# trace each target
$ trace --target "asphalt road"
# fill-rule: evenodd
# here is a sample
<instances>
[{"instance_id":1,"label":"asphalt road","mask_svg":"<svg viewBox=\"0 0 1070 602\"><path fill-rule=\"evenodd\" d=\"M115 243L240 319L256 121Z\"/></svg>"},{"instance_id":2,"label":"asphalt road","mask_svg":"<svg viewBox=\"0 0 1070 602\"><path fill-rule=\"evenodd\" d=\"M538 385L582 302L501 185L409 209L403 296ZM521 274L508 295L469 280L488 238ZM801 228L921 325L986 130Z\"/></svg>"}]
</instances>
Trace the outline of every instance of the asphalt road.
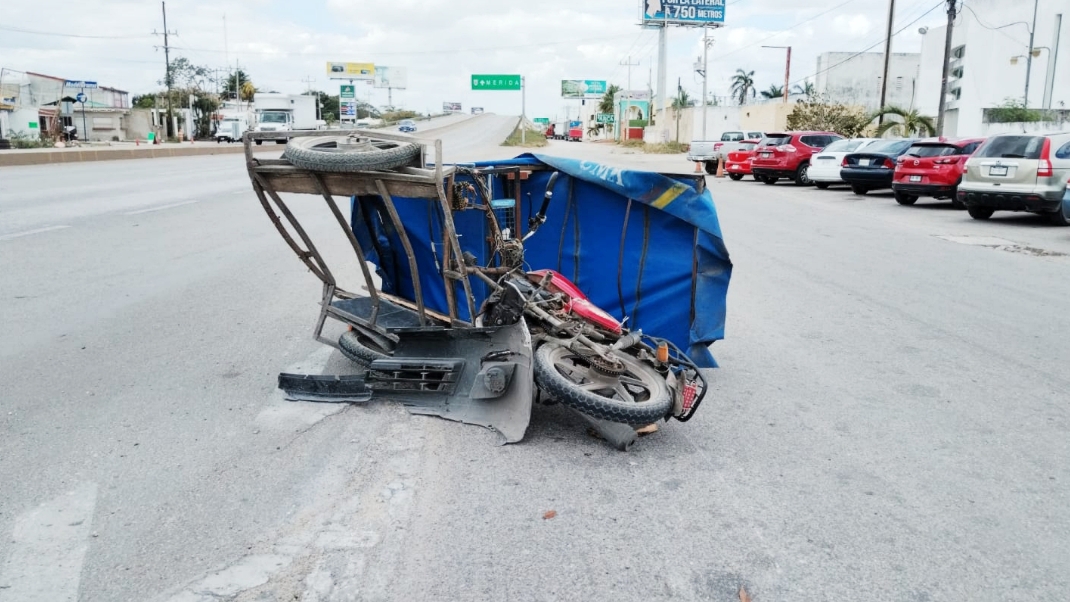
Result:
<instances>
[{"instance_id":1,"label":"asphalt road","mask_svg":"<svg viewBox=\"0 0 1070 602\"><path fill-rule=\"evenodd\" d=\"M280 369L341 370L346 362L310 338L320 288L279 239L253 198L238 155L4 169L0 178L0 511L0 601L49 600L739 600L742 586L753 600L1060 600L1070 597L1070 415L1066 404L1070 358L1070 229L1049 228L1039 217L1010 215L979 223L944 203L901 208L890 197L709 179L734 265L726 340L715 345L714 393L692 422L668 424L625 454L611 450L557 407L537 407L525 442L500 448L484 429L408 414L391 403L344 407L286 403L273 386ZM520 151L493 147L516 120L487 116L442 131L447 162L511 156ZM542 151L649 169L691 171L683 157L636 155L605 145L557 142ZM299 207L316 229L332 225L312 204Z\"/></svg>"}]
</instances>

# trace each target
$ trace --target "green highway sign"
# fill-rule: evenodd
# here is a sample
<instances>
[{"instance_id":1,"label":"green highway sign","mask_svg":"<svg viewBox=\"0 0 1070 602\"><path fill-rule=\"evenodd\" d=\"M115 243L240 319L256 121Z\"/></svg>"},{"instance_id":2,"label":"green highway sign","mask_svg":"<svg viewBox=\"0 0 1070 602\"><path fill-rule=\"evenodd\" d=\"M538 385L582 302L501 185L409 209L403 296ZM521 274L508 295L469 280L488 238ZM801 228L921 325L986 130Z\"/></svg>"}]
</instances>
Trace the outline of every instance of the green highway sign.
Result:
<instances>
[{"instance_id":1,"label":"green highway sign","mask_svg":"<svg viewBox=\"0 0 1070 602\"><path fill-rule=\"evenodd\" d=\"M517 74L475 74L471 76L471 90L494 90L517 91L521 91L521 76Z\"/></svg>"},{"instance_id":2,"label":"green highway sign","mask_svg":"<svg viewBox=\"0 0 1070 602\"><path fill-rule=\"evenodd\" d=\"M550 122L549 118L534 118L532 122L541 124L548 125Z\"/></svg>"},{"instance_id":3,"label":"green highway sign","mask_svg":"<svg viewBox=\"0 0 1070 602\"><path fill-rule=\"evenodd\" d=\"M613 114L605 113L600 113L596 115L596 123L615 123L615 117Z\"/></svg>"}]
</instances>

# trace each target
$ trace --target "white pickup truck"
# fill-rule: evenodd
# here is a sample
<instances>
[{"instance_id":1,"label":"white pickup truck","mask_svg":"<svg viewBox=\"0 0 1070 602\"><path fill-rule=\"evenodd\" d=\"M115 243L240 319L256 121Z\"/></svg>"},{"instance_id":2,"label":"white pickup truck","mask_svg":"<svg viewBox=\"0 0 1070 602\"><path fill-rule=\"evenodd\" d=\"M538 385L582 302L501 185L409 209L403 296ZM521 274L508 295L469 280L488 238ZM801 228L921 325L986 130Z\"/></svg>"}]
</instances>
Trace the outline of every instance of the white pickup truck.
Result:
<instances>
[{"instance_id":1,"label":"white pickup truck","mask_svg":"<svg viewBox=\"0 0 1070 602\"><path fill-rule=\"evenodd\" d=\"M692 141L687 157L688 161L704 163L707 173L715 174L718 160L725 157L729 153L739 149L739 143L745 140L757 140L763 138L765 133L757 131L724 131L719 140L701 141Z\"/></svg>"}]
</instances>

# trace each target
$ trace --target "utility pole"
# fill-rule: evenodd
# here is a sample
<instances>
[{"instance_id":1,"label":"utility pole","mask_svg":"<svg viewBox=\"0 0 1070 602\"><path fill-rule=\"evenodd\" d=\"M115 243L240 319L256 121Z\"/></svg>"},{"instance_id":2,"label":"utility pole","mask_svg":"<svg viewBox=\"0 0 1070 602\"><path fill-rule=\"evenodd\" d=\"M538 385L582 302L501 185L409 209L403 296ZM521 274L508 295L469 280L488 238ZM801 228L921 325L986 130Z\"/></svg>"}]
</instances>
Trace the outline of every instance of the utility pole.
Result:
<instances>
[{"instance_id":1,"label":"utility pole","mask_svg":"<svg viewBox=\"0 0 1070 602\"><path fill-rule=\"evenodd\" d=\"M888 84L888 78L893 30L895 0L889 0L889 10L887 22L887 28L884 51L884 57L883 74L881 82L881 89L879 110L883 111L886 104L886 100ZM883 113L878 117L878 124L883 124Z\"/></svg>"},{"instance_id":2,"label":"utility pole","mask_svg":"<svg viewBox=\"0 0 1070 602\"><path fill-rule=\"evenodd\" d=\"M659 102L666 117L668 112L667 81L667 39L668 23L663 23L659 29L659 34L658 81L658 88L657 93Z\"/></svg>"},{"instance_id":3,"label":"utility pole","mask_svg":"<svg viewBox=\"0 0 1070 602\"><path fill-rule=\"evenodd\" d=\"M317 81L309 75L302 80L306 84L307 90L307 94L315 97L315 101L317 109L317 119L321 119L320 111L319 107L320 105L319 98L319 94L313 94L313 91L311 87L311 83Z\"/></svg>"},{"instance_id":4,"label":"utility pole","mask_svg":"<svg viewBox=\"0 0 1070 602\"><path fill-rule=\"evenodd\" d=\"M526 96L525 77L521 75L522 108L521 122L521 140L522 144L526 144Z\"/></svg>"},{"instance_id":5,"label":"utility pole","mask_svg":"<svg viewBox=\"0 0 1070 602\"><path fill-rule=\"evenodd\" d=\"M172 78L169 57L169 35L177 35L177 32L172 32L167 29L166 8L166 2L162 1L163 28L165 59L166 70L165 75L165 82L168 93L167 98L168 102L167 107L167 123L165 129L166 135L170 137L173 133L172 126L172 101L171 97L172 87Z\"/></svg>"},{"instance_id":6,"label":"utility pole","mask_svg":"<svg viewBox=\"0 0 1070 602\"><path fill-rule=\"evenodd\" d=\"M631 93L631 67L640 65L640 60L632 64L630 54L626 60L619 63L620 65L627 66L627 84L626 97L627 103L623 119L621 119L622 122L626 122L630 121ZM624 132L624 136L627 137L627 127L626 123L618 124L618 135L622 129Z\"/></svg>"},{"instance_id":7,"label":"utility pole","mask_svg":"<svg viewBox=\"0 0 1070 602\"><path fill-rule=\"evenodd\" d=\"M945 43L942 72L942 81L938 108L938 112L936 128L936 136L943 136L943 132L949 72L949 66L952 43L952 34L954 21L957 11L956 0L947 0L948 7L947 12L948 17L947 21Z\"/></svg>"},{"instance_id":8,"label":"utility pole","mask_svg":"<svg viewBox=\"0 0 1070 602\"><path fill-rule=\"evenodd\" d=\"M1032 28L1030 29L1029 48L1027 55L1027 59L1025 85L1024 102L1023 107L1028 109L1029 95L1029 84L1032 58L1034 46L1034 35L1036 27L1036 21L1038 4L1039 0L1034 0L1034 11L1032 24Z\"/></svg>"},{"instance_id":9,"label":"utility pole","mask_svg":"<svg viewBox=\"0 0 1070 602\"><path fill-rule=\"evenodd\" d=\"M701 106L702 108L702 140L707 140L707 106L708 84L708 50L714 41L708 36L709 28L704 26L703 47L704 45L703 56L703 82Z\"/></svg>"}]
</instances>

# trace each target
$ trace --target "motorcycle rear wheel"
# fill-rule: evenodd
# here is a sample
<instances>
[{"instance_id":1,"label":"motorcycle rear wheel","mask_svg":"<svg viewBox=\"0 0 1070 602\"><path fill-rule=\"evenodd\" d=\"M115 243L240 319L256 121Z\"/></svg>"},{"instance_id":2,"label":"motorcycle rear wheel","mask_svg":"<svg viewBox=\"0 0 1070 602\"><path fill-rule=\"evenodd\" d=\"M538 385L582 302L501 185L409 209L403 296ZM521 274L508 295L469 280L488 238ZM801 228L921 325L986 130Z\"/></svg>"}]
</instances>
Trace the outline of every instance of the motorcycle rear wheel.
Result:
<instances>
[{"instance_id":1,"label":"motorcycle rear wheel","mask_svg":"<svg viewBox=\"0 0 1070 602\"><path fill-rule=\"evenodd\" d=\"M588 357L555 342L546 342L537 349L534 356L534 374L536 383L543 391L576 410L596 418L632 425L646 425L667 417L673 408L673 396L665 379L651 365L621 351L614 351L611 356L622 368L619 375L612 375L595 369Z\"/></svg>"}]
</instances>

